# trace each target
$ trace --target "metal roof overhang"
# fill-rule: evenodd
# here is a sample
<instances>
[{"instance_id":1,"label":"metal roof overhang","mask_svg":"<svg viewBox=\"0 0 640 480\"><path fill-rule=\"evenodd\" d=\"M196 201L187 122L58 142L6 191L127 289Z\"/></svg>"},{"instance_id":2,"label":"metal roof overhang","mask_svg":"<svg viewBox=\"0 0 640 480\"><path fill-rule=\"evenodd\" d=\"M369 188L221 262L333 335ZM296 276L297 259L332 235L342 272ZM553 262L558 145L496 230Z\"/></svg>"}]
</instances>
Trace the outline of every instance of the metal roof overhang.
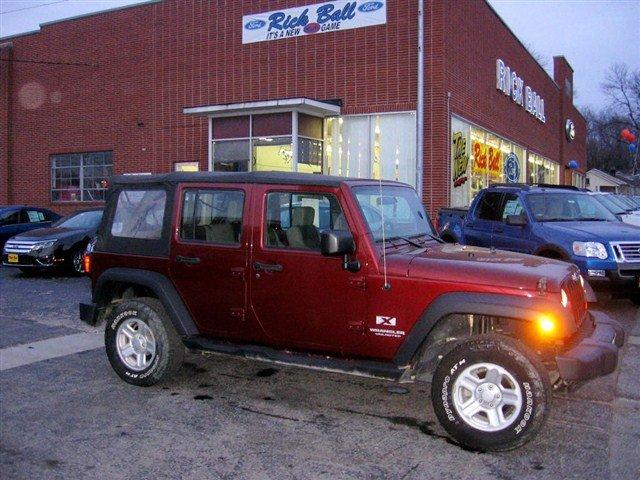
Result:
<instances>
[{"instance_id":1,"label":"metal roof overhang","mask_svg":"<svg viewBox=\"0 0 640 480\"><path fill-rule=\"evenodd\" d=\"M304 98L290 98L277 100L261 101L216 105L188 107L183 109L183 113L188 115L218 117L233 116L247 114L256 114L295 111L314 116L323 117L340 115L341 111L341 107L335 104Z\"/></svg>"}]
</instances>

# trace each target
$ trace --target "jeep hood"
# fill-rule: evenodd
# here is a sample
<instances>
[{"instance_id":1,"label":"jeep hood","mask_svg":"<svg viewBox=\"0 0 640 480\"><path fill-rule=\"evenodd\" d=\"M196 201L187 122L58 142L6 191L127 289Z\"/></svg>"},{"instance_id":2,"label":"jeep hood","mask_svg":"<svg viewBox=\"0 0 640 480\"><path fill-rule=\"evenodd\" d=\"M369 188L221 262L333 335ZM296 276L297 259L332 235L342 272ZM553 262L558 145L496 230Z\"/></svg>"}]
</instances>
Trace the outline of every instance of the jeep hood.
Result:
<instances>
[{"instance_id":1,"label":"jeep hood","mask_svg":"<svg viewBox=\"0 0 640 480\"><path fill-rule=\"evenodd\" d=\"M578 270L574 265L556 260L511 252L468 246L441 244L429 248L424 252L416 254L409 263L407 273L408 277L438 280L444 283L472 283L478 287L482 285L531 291L537 291L539 279L546 278L547 290L551 292L560 290L560 285L567 276Z\"/></svg>"},{"instance_id":2,"label":"jeep hood","mask_svg":"<svg viewBox=\"0 0 640 480\"><path fill-rule=\"evenodd\" d=\"M640 242L640 228L621 222L597 221L570 221L566 222L544 222L543 227L549 232L565 236L568 240L575 241L596 241L601 242L634 240Z\"/></svg>"}]
</instances>

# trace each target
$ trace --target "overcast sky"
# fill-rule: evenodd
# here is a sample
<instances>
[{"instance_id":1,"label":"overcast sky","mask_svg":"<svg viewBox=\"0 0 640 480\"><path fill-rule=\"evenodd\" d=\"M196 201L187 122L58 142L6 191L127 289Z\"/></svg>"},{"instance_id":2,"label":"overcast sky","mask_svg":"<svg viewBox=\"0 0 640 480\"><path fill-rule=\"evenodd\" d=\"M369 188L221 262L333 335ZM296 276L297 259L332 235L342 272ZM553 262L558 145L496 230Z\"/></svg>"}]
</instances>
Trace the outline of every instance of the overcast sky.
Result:
<instances>
[{"instance_id":1,"label":"overcast sky","mask_svg":"<svg viewBox=\"0 0 640 480\"><path fill-rule=\"evenodd\" d=\"M609 66L615 63L626 63L634 69L640 69L640 0L490 0L491 4L519 38L544 59L546 69L551 72L553 55L564 54L575 71L576 104L580 106L589 105L597 107L602 106L606 101L600 90L600 85ZM0 0L0 37L12 35L37 29L40 23L141 2L137 0ZM310 5L320 0L307 0ZM481 1L477 0L454 0L459 1Z\"/></svg>"}]
</instances>

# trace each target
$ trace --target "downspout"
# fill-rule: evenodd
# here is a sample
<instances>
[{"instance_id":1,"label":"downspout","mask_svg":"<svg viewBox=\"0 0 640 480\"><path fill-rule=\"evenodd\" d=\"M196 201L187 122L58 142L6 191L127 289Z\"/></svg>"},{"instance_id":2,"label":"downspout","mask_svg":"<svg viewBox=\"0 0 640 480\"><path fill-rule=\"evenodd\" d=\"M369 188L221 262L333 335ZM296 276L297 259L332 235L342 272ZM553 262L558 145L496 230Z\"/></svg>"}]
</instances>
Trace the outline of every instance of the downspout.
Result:
<instances>
[{"instance_id":1,"label":"downspout","mask_svg":"<svg viewBox=\"0 0 640 480\"><path fill-rule=\"evenodd\" d=\"M451 206L452 202L452 186L451 184L453 177L452 144L452 137L451 130L452 132L451 124L452 126L451 109L451 92L447 92L447 98L446 102L447 110L447 138L448 146L446 150L446 154L448 159L449 171L449 178L446 189L447 194L446 196L448 205Z\"/></svg>"},{"instance_id":2,"label":"downspout","mask_svg":"<svg viewBox=\"0 0 640 480\"><path fill-rule=\"evenodd\" d=\"M416 189L422 201L423 200L424 160L424 0L418 0L418 31L417 86L416 137L416 160L417 164L416 181Z\"/></svg>"}]
</instances>

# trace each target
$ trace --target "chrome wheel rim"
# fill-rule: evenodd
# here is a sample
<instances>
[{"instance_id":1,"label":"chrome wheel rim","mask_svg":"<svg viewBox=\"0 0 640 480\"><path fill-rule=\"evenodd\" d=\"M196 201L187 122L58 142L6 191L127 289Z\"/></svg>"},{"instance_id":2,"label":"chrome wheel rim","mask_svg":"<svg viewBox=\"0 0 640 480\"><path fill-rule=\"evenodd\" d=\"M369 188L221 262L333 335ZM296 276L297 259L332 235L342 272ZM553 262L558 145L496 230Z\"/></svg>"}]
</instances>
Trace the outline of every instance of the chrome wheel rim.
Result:
<instances>
[{"instance_id":1,"label":"chrome wheel rim","mask_svg":"<svg viewBox=\"0 0 640 480\"><path fill-rule=\"evenodd\" d=\"M141 371L147 368L153 361L156 355L156 343L155 338L151 329L145 322L136 317L132 317L124 321L118 328L116 335L116 345L118 354L122 362L130 369L136 371Z\"/></svg>"},{"instance_id":2,"label":"chrome wheel rim","mask_svg":"<svg viewBox=\"0 0 640 480\"><path fill-rule=\"evenodd\" d=\"M452 398L455 409L462 420L473 428L487 432L493 432L505 429L517 419L522 409L523 401L522 391L513 374L501 366L490 363L476 363L463 370L453 384Z\"/></svg>"},{"instance_id":3,"label":"chrome wheel rim","mask_svg":"<svg viewBox=\"0 0 640 480\"><path fill-rule=\"evenodd\" d=\"M79 273L83 273L84 269L83 264L83 252L79 251L77 251L74 255L72 260L73 262L73 266L75 271Z\"/></svg>"}]
</instances>

